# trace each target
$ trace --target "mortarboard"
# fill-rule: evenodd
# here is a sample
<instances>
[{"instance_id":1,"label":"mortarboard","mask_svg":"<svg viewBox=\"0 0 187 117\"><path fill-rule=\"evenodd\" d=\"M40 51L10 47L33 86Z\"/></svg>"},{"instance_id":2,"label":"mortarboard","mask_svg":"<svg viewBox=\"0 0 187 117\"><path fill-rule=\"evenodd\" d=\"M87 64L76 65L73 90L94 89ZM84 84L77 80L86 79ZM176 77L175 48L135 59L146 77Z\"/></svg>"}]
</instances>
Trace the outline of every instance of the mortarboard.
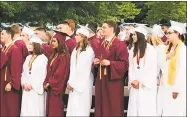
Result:
<instances>
[{"instance_id":1,"label":"mortarboard","mask_svg":"<svg viewBox=\"0 0 187 117\"><path fill-rule=\"evenodd\" d=\"M165 34L164 33L161 28L162 27L156 24L153 25L152 33L156 33L154 34L158 35L158 37L162 38Z\"/></svg>"},{"instance_id":2,"label":"mortarboard","mask_svg":"<svg viewBox=\"0 0 187 117\"><path fill-rule=\"evenodd\" d=\"M186 33L186 28L184 24L179 22L170 20L171 24L170 30L171 29L172 29L178 32L182 35L182 34Z\"/></svg>"},{"instance_id":3,"label":"mortarboard","mask_svg":"<svg viewBox=\"0 0 187 117\"><path fill-rule=\"evenodd\" d=\"M89 38L89 28L88 28L84 26L80 27L82 28L77 29L76 34L78 33L82 34L88 38Z\"/></svg>"},{"instance_id":4,"label":"mortarboard","mask_svg":"<svg viewBox=\"0 0 187 117\"><path fill-rule=\"evenodd\" d=\"M29 35L30 39L31 37L34 33L34 31L29 28L25 26L24 26L22 30L22 32L27 33Z\"/></svg>"},{"instance_id":5,"label":"mortarboard","mask_svg":"<svg viewBox=\"0 0 187 117\"><path fill-rule=\"evenodd\" d=\"M33 35L30 40L30 42L39 43L41 45L44 43L42 41L38 36L34 35Z\"/></svg>"},{"instance_id":6,"label":"mortarboard","mask_svg":"<svg viewBox=\"0 0 187 117\"><path fill-rule=\"evenodd\" d=\"M69 35L65 33L55 30L53 30L55 33L53 37L54 38L56 38L58 40L64 40L65 42L67 35L69 38Z\"/></svg>"}]
</instances>

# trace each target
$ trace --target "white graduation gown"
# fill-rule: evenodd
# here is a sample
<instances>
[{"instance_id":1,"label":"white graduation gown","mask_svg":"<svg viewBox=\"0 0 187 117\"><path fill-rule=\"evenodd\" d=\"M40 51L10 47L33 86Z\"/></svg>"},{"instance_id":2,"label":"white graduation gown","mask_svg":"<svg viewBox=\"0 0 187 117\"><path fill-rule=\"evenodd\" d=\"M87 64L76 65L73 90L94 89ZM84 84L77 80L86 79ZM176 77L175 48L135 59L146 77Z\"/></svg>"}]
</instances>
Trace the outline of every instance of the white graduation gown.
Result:
<instances>
[{"instance_id":1,"label":"white graduation gown","mask_svg":"<svg viewBox=\"0 0 187 117\"><path fill-rule=\"evenodd\" d=\"M32 56L32 55L27 56L27 57L23 65L23 69L21 81L22 88L24 84L27 83L31 84L31 85L33 89L29 91L25 91L23 88L22 99L21 112L21 116L45 116L45 99L44 94L43 83L46 77L47 71L47 64L48 60L46 56L42 54L37 57L32 64L31 74L29 74L29 62Z\"/></svg>"},{"instance_id":2,"label":"white graduation gown","mask_svg":"<svg viewBox=\"0 0 187 117\"><path fill-rule=\"evenodd\" d=\"M130 51L129 56L129 91L130 89L129 95L129 99L127 116L156 116L156 102L157 84L157 78L156 80L157 74L157 55L156 51L152 45L148 44L147 43L147 47L145 57L145 63L144 65L144 60L142 57L140 60L140 69L137 69L137 64L135 63L136 59L137 58L133 58L133 47ZM131 86L131 82L134 80L138 80L140 82L139 87L139 89L136 89ZM141 85L142 84L146 87L142 87Z\"/></svg>"},{"instance_id":3,"label":"white graduation gown","mask_svg":"<svg viewBox=\"0 0 187 117\"><path fill-rule=\"evenodd\" d=\"M166 84L166 80L168 80L163 78L165 77L160 76L160 69L162 72L162 74L164 74L163 70L165 65L167 64L166 61L166 56L165 51L166 47L163 43L163 45L159 45L155 48L157 52L157 81L158 79L157 83L159 84L157 91L157 115L160 116L162 115L164 100L165 94Z\"/></svg>"},{"instance_id":4,"label":"white graduation gown","mask_svg":"<svg viewBox=\"0 0 187 117\"><path fill-rule=\"evenodd\" d=\"M167 84L167 89L166 98L164 102L163 115L164 116L186 116L186 47L183 43L179 51L179 54L176 67L176 76L175 81L173 86ZM168 61L166 66L165 67L165 73L164 77L167 78L168 78ZM177 92L179 93L177 98L175 99L173 99L172 94L172 92Z\"/></svg>"},{"instance_id":5,"label":"white graduation gown","mask_svg":"<svg viewBox=\"0 0 187 117\"><path fill-rule=\"evenodd\" d=\"M70 72L70 76L68 82L73 89L74 89L72 93L70 90L69 96L66 116L88 116L90 115L90 111L92 100L92 95L93 79L93 75L91 71L92 64L95 56L93 51L91 47L89 46L88 45L87 49L79 54L77 64L76 63L76 54L77 52L76 47L73 51L71 57Z\"/></svg>"}]
</instances>

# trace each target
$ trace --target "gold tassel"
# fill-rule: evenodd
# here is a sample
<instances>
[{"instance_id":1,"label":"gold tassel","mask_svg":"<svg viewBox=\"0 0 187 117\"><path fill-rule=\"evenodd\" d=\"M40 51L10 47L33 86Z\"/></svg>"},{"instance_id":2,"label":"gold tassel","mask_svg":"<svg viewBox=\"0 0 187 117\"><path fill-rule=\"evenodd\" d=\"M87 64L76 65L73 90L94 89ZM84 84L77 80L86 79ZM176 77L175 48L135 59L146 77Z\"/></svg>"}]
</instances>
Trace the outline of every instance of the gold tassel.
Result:
<instances>
[{"instance_id":1,"label":"gold tassel","mask_svg":"<svg viewBox=\"0 0 187 117\"><path fill-rule=\"evenodd\" d=\"M101 79L101 62L99 67L100 73L100 81Z\"/></svg>"},{"instance_id":2,"label":"gold tassel","mask_svg":"<svg viewBox=\"0 0 187 117\"><path fill-rule=\"evenodd\" d=\"M104 75L107 75L107 70L105 66L104 71Z\"/></svg>"},{"instance_id":3,"label":"gold tassel","mask_svg":"<svg viewBox=\"0 0 187 117\"><path fill-rule=\"evenodd\" d=\"M5 73L5 81L7 81L7 68L6 66Z\"/></svg>"}]
</instances>

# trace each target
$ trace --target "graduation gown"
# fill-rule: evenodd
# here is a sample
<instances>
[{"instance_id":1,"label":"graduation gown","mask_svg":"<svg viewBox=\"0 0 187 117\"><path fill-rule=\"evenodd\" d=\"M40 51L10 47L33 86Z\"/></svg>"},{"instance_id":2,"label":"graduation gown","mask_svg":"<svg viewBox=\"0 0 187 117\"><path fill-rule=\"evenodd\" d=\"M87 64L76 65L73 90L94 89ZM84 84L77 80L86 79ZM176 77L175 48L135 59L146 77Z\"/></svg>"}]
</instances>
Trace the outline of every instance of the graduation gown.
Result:
<instances>
[{"instance_id":1,"label":"graduation gown","mask_svg":"<svg viewBox=\"0 0 187 117\"><path fill-rule=\"evenodd\" d=\"M100 70L98 65L94 66L97 67L98 67L98 69L95 87L95 116L124 116L124 84L123 77L128 68L128 57L127 48L124 43L123 43L119 40L116 37L112 43L112 45L108 48L110 49L105 48L103 44L102 44L97 48L95 53L96 57L96 58L100 58L102 54L103 55L103 59L106 59L110 61L110 66L107 66L106 69L107 74L105 76L104 71L105 67L101 67L101 70ZM100 79L100 74L101 76L102 79Z\"/></svg>"},{"instance_id":2,"label":"graduation gown","mask_svg":"<svg viewBox=\"0 0 187 117\"><path fill-rule=\"evenodd\" d=\"M97 36L94 36L90 38L90 42L91 46L91 48L92 46L94 53L100 44L102 40L101 39L96 37Z\"/></svg>"},{"instance_id":3,"label":"graduation gown","mask_svg":"<svg viewBox=\"0 0 187 117\"><path fill-rule=\"evenodd\" d=\"M165 64L166 66L166 56L165 52L166 46L164 45L159 45L155 47L157 54L157 85L158 85L157 89L158 87L157 92L157 115L160 116L162 115L164 100L164 97L166 96L164 96L166 92L165 91L166 87L166 83L167 83L163 76L162 76L164 69Z\"/></svg>"},{"instance_id":4,"label":"graduation gown","mask_svg":"<svg viewBox=\"0 0 187 117\"><path fill-rule=\"evenodd\" d=\"M52 55L53 51L53 49L48 43L44 43L42 46L44 51L44 55L48 58Z\"/></svg>"},{"instance_id":5,"label":"graduation gown","mask_svg":"<svg viewBox=\"0 0 187 117\"><path fill-rule=\"evenodd\" d=\"M2 52L2 49L0 49L0 57L1 57L0 70L1 70L8 60L8 58L5 54L5 53Z\"/></svg>"},{"instance_id":6,"label":"graduation gown","mask_svg":"<svg viewBox=\"0 0 187 117\"><path fill-rule=\"evenodd\" d=\"M6 65L1 71L0 93L1 93L0 97L1 101L0 105L1 105L0 109L1 111L0 116L20 116L20 103L19 94L21 78L22 64L22 58L20 50L13 44L8 47L7 48L7 53L4 53L7 55L8 59L8 61ZM10 92L5 91L5 86L10 82L11 82L12 88Z\"/></svg>"},{"instance_id":7,"label":"graduation gown","mask_svg":"<svg viewBox=\"0 0 187 117\"><path fill-rule=\"evenodd\" d=\"M26 45L23 40L16 40L14 43L19 49L22 55L23 59L22 65L23 64L27 56L29 55L28 50L26 46Z\"/></svg>"},{"instance_id":8,"label":"graduation gown","mask_svg":"<svg viewBox=\"0 0 187 117\"><path fill-rule=\"evenodd\" d=\"M65 41L66 44L69 51L70 56L73 50L76 46L76 42L75 37L73 37Z\"/></svg>"},{"instance_id":9,"label":"graduation gown","mask_svg":"<svg viewBox=\"0 0 187 117\"><path fill-rule=\"evenodd\" d=\"M174 84L172 85L167 84L166 89L166 93L163 108L163 112L162 116L186 116L186 47L183 42L180 48L176 67L176 76ZM164 70L163 78L164 76L168 81L168 65L169 61L168 60ZM172 94L172 92L178 92L178 95L176 99L173 99Z\"/></svg>"},{"instance_id":10,"label":"graduation gown","mask_svg":"<svg viewBox=\"0 0 187 117\"><path fill-rule=\"evenodd\" d=\"M64 116L64 103L62 99L63 94L65 93L66 85L69 76L70 66L70 60L69 55L59 55L54 61L51 66L49 62L48 65L47 72L47 76L44 82L44 85L48 83L50 84L47 91L47 96L46 115L50 117L59 116Z\"/></svg>"},{"instance_id":11,"label":"graduation gown","mask_svg":"<svg viewBox=\"0 0 187 117\"><path fill-rule=\"evenodd\" d=\"M71 57L70 76L68 81L69 85L73 88L73 92L70 91L69 94L68 104L67 108L67 112L66 116L89 116L90 114L90 110L92 102L92 97L93 79L93 75L91 71L92 64L95 56L93 51L91 47L89 46L88 45L87 49L79 54L77 60L77 64L76 61L76 56L77 52L76 48L72 53Z\"/></svg>"},{"instance_id":12,"label":"graduation gown","mask_svg":"<svg viewBox=\"0 0 187 117\"><path fill-rule=\"evenodd\" d=\"M136 60L137 62L137 58L135 57L133 57L133 47L130 51L129 56L129 82L128 86L130 91L129 94L129 99L127 116L156 116L156 103L157 85L157 54L155 49L154 48L154 47L147 43L146 53L144 57L140 59L139 65L140 67L140 69L136 68L138 67ZM135 88L131 86L131 82L134 80L138 80L139 82L139 89L135 89Z\"/></svg>"},{"instance_id":13,"label":"graduation gown","mask_svg":"<svg viewBox=\"0 0 187 117\"><path fill-rule=\"evenodd\" d=\"M29 62L32 57L32 55L27 56L26 60L24 63L23 67L23 71L21 81L22 88L24 85L26 83L31 84L32 88L34 88L29 91L25 91L23 87L23 89L22 98L21 115L22 116L45 116L45 99L44 92L43 83L46 77L47 73L47 62L48 60L46 56L42 54L43 55L38 55L37 57L32 64L31 74L29 74Z\"/></svg>"}]
</instances>

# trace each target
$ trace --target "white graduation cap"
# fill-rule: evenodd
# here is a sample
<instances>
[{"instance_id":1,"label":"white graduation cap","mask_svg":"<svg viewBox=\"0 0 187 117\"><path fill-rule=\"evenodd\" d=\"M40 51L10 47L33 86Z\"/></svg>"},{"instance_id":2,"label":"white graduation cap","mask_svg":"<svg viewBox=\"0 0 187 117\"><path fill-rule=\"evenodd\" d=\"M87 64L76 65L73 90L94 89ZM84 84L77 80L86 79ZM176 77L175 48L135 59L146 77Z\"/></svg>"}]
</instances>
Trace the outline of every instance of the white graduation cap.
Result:
<instances>
[{"instance_id":1,"label":"white graduation cap","mask_svg":"<svg viewBox=\"0 0 187 117\"><path fill-rule=\"evenodd\" d=\"M33 35L30 40L30 42L40 43L38 44L42 45L43 43L43 42L37 35Z\"/></svg>"},{"instance_id":2,"label":"white graduation cap","mask_svg":"<svg viewBox=\"0 0 187 117\"><path fill-rule=\"evenodd\" d=\"M170 20L171 26L172 27L168 28L176 31L179 33L180 33L181 36L183 34L186 33L186 28L183 23L182 23L175 21Z\"/></svg>"},{"instance_id":3,"label":"white graduation cap","mask_svg":"<svg viewBox=\"0 0 187 117\"><path fill-rule=\"evenodd\" d=\"M124 39L125 41L126 35L126 31L123 31L118 34L119 38L119 40L123 41Z\"/></svg>"},{"instance_id":4,"label":"white graduation cap","mask_svg":"<svg viewBox=\"0 0 187 117\"><path fill-rule=\"evenodd\" d=\"M87 26L84 26L79 24L77 25L81 28L84 28L88 30L90 33L94 33L89 27L88 29L88 24L85 25Z\"/></svg>"},{"instance_id":5,"label":"white graduation cap","mask_svg":"<svg viewBox=\"0 0 187 117\"><path fill-rule=\"evenodd\" d=\"M130 31L132 33L137 32L142 33L145 37L146 40L149 33L148 29L147 29L143 26L139 26Z\"/></svg>"},{"instance_id":6,"label":"white graduation cap","mask_svg":"<svg viewBox=\"0 0 187 117\"><path fill-rule=\"evenodd\" d=\"M162 30L160 25L154 24L153 26L152 33L156 34L157 35L159 36L157 37L163 37L165 35L163 31Z\"/></svg>"},{"instance_id":7,"label":"white graduation cap","mask_svg":"<svg viewBox=\"0 0 187 117\"><path fill-rule=\"evenodd\" d=\"M88 39L89 37L89 33L90 33L88 28L84 26L82 27L78 29L77 28L76 34L79 33L85 35Z\"/></svg>"},{"instance_id":8,"label":"white graduation cap","mask_svg":"<svg viewBox=\"0 0 187 117\"><path fill-rule=\"evenodd\" d=\"M30 39L31 37L34 33L34 31L29 28L25 26L24 26L22 30L22 32L27 33L29 35Z\"/></svg>"}]
</instances>

